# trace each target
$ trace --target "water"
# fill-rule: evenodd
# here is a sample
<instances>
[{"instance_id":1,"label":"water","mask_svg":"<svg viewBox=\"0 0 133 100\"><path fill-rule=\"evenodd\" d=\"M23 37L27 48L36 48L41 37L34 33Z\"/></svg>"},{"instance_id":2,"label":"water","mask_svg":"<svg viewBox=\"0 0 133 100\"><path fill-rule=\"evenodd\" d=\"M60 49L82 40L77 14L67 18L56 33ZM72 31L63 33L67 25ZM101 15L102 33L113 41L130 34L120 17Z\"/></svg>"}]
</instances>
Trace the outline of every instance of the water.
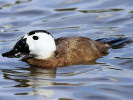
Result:
<instances>
[{"instance_id":1,"label":"water","mask_svg":"<svg viewBox=\"0 0 133 100\"><path fill-rule=\"evenodd\" d=\"M97 64L93 65L77 65L54 69L46 69L34 68L16 58L13 59L9 58L3 58L0 54L0 100L26 100L30 99L35 100L95 100L132 100L133 96L133 55L132 51L133 47L133 43L127 45L122 48L109 50L110 54L101 58L97 60ZM44 29L49 31L55 38L63 36L82 36L89 37L92 39L104 38L109 37L129 37L133 38L133 5L132 7L133 1L131 0L48 0L1 0L0 3L0 53L6 52L11 49L16 42L26 33L32 30L37 29Z\"/></svg>"}]
</instances>

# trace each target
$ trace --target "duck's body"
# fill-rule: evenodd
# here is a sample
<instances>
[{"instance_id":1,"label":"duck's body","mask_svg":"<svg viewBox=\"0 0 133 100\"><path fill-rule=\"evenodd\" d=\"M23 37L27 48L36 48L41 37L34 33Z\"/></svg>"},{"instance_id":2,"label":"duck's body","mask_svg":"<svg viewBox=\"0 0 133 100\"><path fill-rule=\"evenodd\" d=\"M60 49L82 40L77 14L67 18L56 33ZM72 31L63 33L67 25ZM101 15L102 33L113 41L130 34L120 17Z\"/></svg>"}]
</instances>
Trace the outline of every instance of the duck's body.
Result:
<instances>
[{"instance_id":1,"label":"duck's body","mask_svg":"<svg viewBox=\"0 0 133 100\"><path fill-rule=\"evenodd\" d=\"M95 60L100 57L108 53L108 51L109 45L101 42L99 41L94 41L88 38L82 37L61 37L63 38L59 38L55 39L56 46L56 50L55 54L50 57L51 58L45 59L38 59L32 58L24 60L25 61L32 66L45 67L49 68L52 67L52 68L55 67L59 67L78 64L83 64L88 63Z\"/></svg>"},{"instance_id":2,"label":"duck's body","mask_svg":"<svg viewBox=\"0 0 133 100\"><path fill-rule=\"evenodd\" d=\"M27 34L20 40L19 40L11 51L1 54L6 57L16 57L20 55L22 53L28 55L28 56L30 55L33 57L28 57L26 56L21 60L27 62L29 65L38 67L49 68L53 68L71 65L84 64L95 61L98 58L104 55L108 54L108 48L111 46L107 43L115 44L113 43L120 44L130 40L120 39L122 38L110 40L109 42L104 39L96 41L94 41L88 38L84 37L64 37L55 39L54 40L52 36L49 32L42 30L34 30L36 31L32 31ZM99 42L103 40L107 42ZM117 42L119 43L116 43Z\"/></svg>"}]
</instances>

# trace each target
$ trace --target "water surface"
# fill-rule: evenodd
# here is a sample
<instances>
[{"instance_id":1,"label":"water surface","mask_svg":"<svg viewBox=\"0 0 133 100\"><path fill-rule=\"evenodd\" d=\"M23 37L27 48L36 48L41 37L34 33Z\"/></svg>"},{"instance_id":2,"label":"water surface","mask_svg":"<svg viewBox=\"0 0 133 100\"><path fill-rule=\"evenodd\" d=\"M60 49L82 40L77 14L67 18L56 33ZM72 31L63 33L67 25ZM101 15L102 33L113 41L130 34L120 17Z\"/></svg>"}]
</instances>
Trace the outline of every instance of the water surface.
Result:
<instances>
[{"instance_id":1,"label":"water surface","mask_svg":"<svg viewBox=\"0 0 133 100\"><path fill-rule=\"evenodd\" d=\"M34 68L16 58L3 58L0 54L0 100L26 100L30 99L35 100L132 100L133 96L133 53L132 51L133 47L133 43L126 45L122 48L112 49L109 50L110 54L101 58L97 60L97 64L91 65L77 65L54 69L46 69ZM6 52L11 49L16 42L26 33L32 30L39 29L43 29L47 30L56 38L64 36L82 36L89 37L94 40L99 38L114 37L133 37L133 32L132 34L133 26L133 0L49 0L51 1L43 0L4 0L0 2L0 53Z\"/></svg>"}]
</instances>

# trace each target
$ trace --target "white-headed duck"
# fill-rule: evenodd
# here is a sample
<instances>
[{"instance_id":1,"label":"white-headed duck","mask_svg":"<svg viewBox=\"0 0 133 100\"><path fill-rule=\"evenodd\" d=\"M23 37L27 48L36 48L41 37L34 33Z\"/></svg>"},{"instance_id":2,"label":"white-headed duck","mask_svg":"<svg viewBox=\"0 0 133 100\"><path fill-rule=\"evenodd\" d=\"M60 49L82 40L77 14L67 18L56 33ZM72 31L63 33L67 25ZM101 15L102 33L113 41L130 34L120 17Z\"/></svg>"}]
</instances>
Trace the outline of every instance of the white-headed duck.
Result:
<instances>
[{"instance_id":1,"label":"white-headed duck","mask_svg":"<svg viewBox=\"0 0 133 100\"><path fill-rule=\"evenodd\" d=\"M44 30L35 30L26 34L23 38L18 41L11 51L7 52L2 54L3 57L17 57L21 55L22 54L26 54L26 56L21 60L27 62L29 65L39 67L49 68L53 68L65 66L80 64L83 64L89 62L94 61L98 58L104 55L108 54L108 48L110 48L110 44L111 44L115 43L119 41L120 43L118 44L124 43L126 38L119 38L107 41L105 40L107 39L101 39L94 41L88 38L84 37L75 37L77 36L69 37L63 37L55 39L53 37L50 33Z\"/></svg>"}]
</instances>

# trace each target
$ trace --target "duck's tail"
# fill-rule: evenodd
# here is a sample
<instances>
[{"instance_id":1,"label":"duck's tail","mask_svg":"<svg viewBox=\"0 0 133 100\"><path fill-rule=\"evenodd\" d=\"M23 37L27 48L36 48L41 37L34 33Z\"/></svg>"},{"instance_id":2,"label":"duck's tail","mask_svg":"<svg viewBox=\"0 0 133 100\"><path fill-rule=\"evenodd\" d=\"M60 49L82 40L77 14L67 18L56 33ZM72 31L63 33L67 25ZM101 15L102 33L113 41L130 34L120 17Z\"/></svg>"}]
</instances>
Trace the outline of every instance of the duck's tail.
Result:
<instances>
[{"instance_id":1,"label":"duck's tail","mask_svg":"<svg viewBox=\"0 0 133 100\"><path fill-rule=\"evenodd\" d=\"M109 38L104 38L98 39L95 41L99 41L109 44L111 48L120 48L126 44L126 43L130 43L133 42L133 40L129 38L125 37L119 37L121 38L116 37L113 37Z\"/></svg>"}]
</instances>

